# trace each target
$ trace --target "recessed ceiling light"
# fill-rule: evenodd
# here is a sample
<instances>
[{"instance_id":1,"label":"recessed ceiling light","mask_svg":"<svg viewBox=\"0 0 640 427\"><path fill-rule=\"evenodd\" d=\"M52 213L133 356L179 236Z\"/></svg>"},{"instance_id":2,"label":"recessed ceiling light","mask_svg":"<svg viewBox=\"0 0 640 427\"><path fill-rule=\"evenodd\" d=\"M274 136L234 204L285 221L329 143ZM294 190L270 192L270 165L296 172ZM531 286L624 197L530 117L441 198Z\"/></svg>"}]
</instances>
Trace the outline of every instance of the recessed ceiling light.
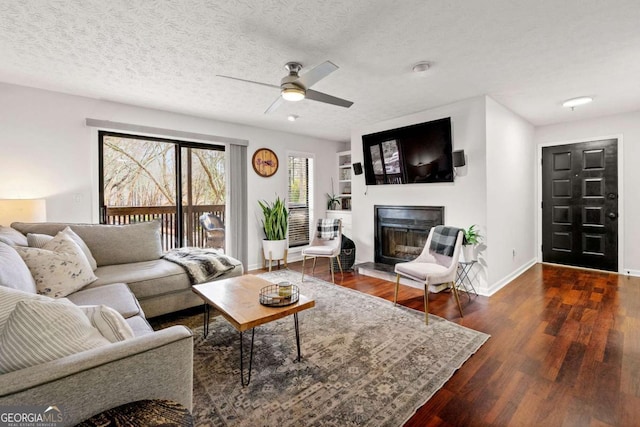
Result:
<instances>
[{"instance_id":1,"label":"recessed ceiling light","mask_svg":"<svg viewBox=\"0 0 640 427\"><path fill-rule=\"evenodd\" d=\"M564 101L562 105L567 108L574 108L577 106L579 106L587 104L593 101L593 97L583 96L581 97L574 98Z\"/></svg>"},{"instance_id":2,"label":"recessed ceiling light","mask_svg":"<svg viewBox=\"0 0 640 427\"><path fill-rule=\"evenodd\" d=\"M292 122L296 121L299 117L298 115L292 115L294 114L287 116L287 120Z\"/></svg>"},{"instance_id":3,"label":"recessed ceiling light","mask_svg":"<svg viewBox=\"0 0 640 427\"><path fill-rule=\"evenodd\" d=\"M421 74L424 73L429 70L430 66L431 66L430 62L426 61L422 61L413 65L412 70L415 73Z\"/></svg>"}]
</instances>

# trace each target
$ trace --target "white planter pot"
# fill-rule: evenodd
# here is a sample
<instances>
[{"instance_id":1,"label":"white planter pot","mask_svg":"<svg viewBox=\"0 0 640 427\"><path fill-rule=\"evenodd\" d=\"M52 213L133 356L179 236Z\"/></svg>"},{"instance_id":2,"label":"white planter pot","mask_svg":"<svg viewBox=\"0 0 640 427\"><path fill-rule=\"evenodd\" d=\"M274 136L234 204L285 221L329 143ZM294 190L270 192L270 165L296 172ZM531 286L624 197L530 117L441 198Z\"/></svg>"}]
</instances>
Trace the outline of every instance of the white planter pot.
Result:
<instances>
[{"instance_id":1,"label":"white planter pot","mask_svg":"<svg viewBox=\"0 0 640 427\"><path fill-rule=\"evenodd\" d=\"M286 254L288 247L288 240L263 240L263 252L265 260L279 260L286 259Z\"/></svg>"},{"instance_id":2,"label":"white planter pot","mask_svg":"<svg viewBox=\"0 0 640 427\"><path fill-rule=\"evenodd\" d=\"M463 257L465 262L477 261L477 245L463 245L462 247Z\"/></svg>"}]
</instances>

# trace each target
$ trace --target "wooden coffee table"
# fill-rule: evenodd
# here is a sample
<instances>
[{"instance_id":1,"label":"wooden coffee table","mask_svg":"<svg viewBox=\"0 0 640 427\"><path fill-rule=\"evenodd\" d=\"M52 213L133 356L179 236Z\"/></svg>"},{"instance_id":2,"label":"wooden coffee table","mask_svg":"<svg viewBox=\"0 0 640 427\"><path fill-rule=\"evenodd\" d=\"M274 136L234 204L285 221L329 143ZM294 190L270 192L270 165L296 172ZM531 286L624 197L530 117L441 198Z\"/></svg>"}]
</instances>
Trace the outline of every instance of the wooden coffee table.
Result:
<instances>
[{"instance_id":1,"label":"wooden coffee table","mask_svg":"<svg viewBox=\"0 0 640 427\"><path fill-rule=\"evenodd\" d=\"M192 290L205 301L204 324L204 336L208 336L211 305L220 312L224 318L240 332L240 352L241 382L243 386L248 385L250 381L253 356L253 347L255 331L255 327L290 315L294 317L297 351L297 361L301 360L298 312L315 306L315 301L301 294L297 302L288 306L278 307L271 307L260 304L259 299L259 293L262 288L274 284L251 274L192 286ZM244 364L243 333L251 328L251 340L249 365L247 379L245 384Z\"/></svg>"}]
</instances>

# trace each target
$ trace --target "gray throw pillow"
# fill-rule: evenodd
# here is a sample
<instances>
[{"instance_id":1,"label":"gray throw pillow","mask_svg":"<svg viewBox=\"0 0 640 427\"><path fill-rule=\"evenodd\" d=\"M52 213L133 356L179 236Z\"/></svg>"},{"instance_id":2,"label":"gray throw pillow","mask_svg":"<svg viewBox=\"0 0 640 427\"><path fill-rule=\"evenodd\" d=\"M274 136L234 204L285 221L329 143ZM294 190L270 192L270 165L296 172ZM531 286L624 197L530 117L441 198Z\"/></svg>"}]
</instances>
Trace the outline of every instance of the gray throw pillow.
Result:
<instances>
[{"instance_id":1,"label":"gray throw pillow","mask_svg":"<svg viewBox=\"0 0 640 427\"><path fill-rule=\"evenodd\" d=\"M82 310L71 304L55 301L24 300L16 304L15 308L8 317L4 327L0 334L0 373L6 373L36 365L94 348L110 344L91 323ZM26 329L29 333L25 334Z\"/></svg>"},{"instance_id":2,"label":"gray throw pillow","mask_svg":"<svg viewBox=\"0 0 640 427\"><path fill-rule=\"evenodd\" d=\"M36 288L35 281L30 271L22 258L14 248L4 243L0 243L0 286L6 287L34 294L36 293Z\"/></svg>"},{"instance_id":3,"label":"gray throw pillow","mask_svg":"<svg viewBox=\"0 0 640 427\"><path fill-rule=\"evenodd\" d=\"M28 245L26 236L21 233L13 228L0 225L0 241L7 244L11 246L26 246Z\"/></svg>"}]
</instances>

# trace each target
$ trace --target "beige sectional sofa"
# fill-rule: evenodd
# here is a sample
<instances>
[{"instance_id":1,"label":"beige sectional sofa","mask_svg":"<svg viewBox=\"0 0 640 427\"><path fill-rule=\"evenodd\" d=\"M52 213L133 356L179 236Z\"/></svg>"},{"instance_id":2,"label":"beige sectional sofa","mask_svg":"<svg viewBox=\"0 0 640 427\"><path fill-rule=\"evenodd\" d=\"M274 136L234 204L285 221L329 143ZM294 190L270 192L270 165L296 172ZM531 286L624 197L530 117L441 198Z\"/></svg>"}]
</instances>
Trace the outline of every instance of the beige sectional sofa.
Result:
<instances>
[{"instance_id":1,"label":"beige sectional sofa","mask_svg":"<svg viewBox=\"0 0 640 427\"><path fill-rule=\"evenodd\" d=\"M187 273L181 266L161 258L162 253L160 225L156 220L132 225L106 225L55 223L14 223L10 226L25 236L30 233L54 235L68 226L86 243L97 263L97 268L94 272L98 279L84 289L92 289L115 283L126 283L136 297L146 317L149 318L202 304L202 300L191 291L191 284ZM238 262L235 268L222 275L219 279L243 275L243 265Z\"/></svg>"},{"instance_id":2,"label":"beige sectional sofa","mask_svg":"<svg viewBox=\"0 0 640 427\"><path fill-rule=\"evenodd\" d=\"M0 285L34 293L32 278L20 277L20 271L29 272L14 246L26 245L28 233L54 235L68 226L82 239L95 259L97 267L94 272L99 279L65 297L76 305L106 305L120 313L135 334L133 338L73 354L51 361L0 375L0 406L31 404L36 405L60 405L64 412L66 425L73 425L95 414L125 403L145 399L170 399L192 408L192 389L193 339L191 330L180 325L154 332L145 318L203 304L192 292L188 276L182 267L161 258L160 232L159 223L150 222L124 226L52 223L27 224L14 222L11 229L0 227ZM243 274L242 265L238 265L220 278Z\"/></svg>"}]
</instances>

